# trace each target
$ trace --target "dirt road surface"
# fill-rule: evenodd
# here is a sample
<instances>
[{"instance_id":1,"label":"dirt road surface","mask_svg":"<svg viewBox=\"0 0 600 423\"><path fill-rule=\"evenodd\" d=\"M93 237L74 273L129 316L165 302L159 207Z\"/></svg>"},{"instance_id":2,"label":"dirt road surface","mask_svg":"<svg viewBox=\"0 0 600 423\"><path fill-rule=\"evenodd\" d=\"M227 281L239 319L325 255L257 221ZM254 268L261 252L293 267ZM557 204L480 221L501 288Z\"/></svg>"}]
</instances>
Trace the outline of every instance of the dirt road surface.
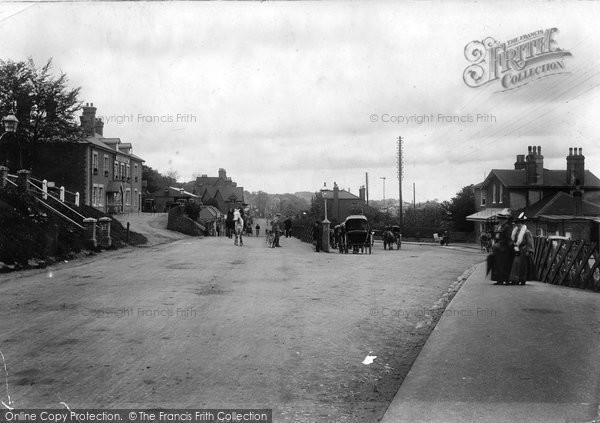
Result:
<instances>
[{"instance_id":1,"label":"dirt road surface","mask_svg":"<svg viewBox=\"0 0 600 423\"><path fill-rule=\"evenodd\" d=\"M63 401L73 408L178 408L215 408L226 407L273 408L274 422L375 422L381 418L432 328L436 316L433 310L455 285L457 277L484 257L479 252L435 246L404 245L401 251L385 251L377 244L372 255L316 254L310 245L282 237L282 248L269 249L262 238L244 238L244 247L234 247L230 238L187 238L166 244L103 253L91 259L68 263L42 271L0 276L0 346L8 370L8 392L16 408L59 407ZM0 371L0 397L5 401L4 373ZM368 353L377 357L371 365L361 364Z\"/></svg>"}]
</instances>

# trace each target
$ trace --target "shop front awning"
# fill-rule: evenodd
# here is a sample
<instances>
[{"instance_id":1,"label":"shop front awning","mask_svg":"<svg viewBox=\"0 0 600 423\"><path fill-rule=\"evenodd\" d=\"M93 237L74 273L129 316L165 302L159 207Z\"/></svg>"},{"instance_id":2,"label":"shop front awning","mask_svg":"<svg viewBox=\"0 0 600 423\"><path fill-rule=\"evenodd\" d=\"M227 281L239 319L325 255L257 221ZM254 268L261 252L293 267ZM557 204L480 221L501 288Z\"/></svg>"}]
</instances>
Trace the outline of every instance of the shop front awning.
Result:
<instances>
[{"instance_id":1,"label":"shop front awning","mask_svg":"<svg viewBox=\"0 0 600 423\"><path fill-rule=\"evenodd\" d=\"M496 220L497 215L505 209L502 208L487 208L476 213L470 215L466 217L466 220L471 221L483 222L492 221Z\"/></svg>"}]
</instances>

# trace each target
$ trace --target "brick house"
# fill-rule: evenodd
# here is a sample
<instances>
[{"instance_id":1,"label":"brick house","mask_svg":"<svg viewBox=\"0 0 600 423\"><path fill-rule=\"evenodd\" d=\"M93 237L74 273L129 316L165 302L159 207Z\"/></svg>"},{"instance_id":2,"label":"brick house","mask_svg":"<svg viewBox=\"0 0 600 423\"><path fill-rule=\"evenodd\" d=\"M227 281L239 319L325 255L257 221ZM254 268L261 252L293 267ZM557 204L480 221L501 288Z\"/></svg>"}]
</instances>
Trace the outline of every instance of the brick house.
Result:
<instances>
[{"instance_id":1,"label":"brick house","mask_svg":"<svg viewBox=\"0 0 600 423\"><path fill-rule=\"evenodd\" d=\"M143 211L150 212L154 211L157 212L167 212L174 206L187 203L191 201L198 202L200 200L198 196L183 189L184 188L172 187L170 186L162 190L158 190L150 194L145 195L145 203L143 206Z\"/></svg>"},{"instance_id":2,"label":"brick house","mask_svg":"<svg viewBox=\"0 0 600 423\"><path fill-rule=\"evenodd\" d=\"M201 201L205 203L209 200L214 200L220 212L226 214L230 208L241 206L245 206L244 199L244 191L243 187L238 187L236 182L232 181L231 177L227 177L226 170L221 167L218 172L218 176L210 177L205 174L197 178L194 185L193 192L200 197Z\"/></svg>"},{"instance_id":3,"label":"brick house","mask_svg":"<svg viewBox=\"0 0 600 423\"><path fill-rule=\"evenodd\" d=\"M572 220L592 222L600 204L600 179L591 172L585 169L585 159L580 148L569 148L565 169L559 170L550 170L543 167L542 147L528 146L528 155L517 155L514 169L492 169L483 182L474 186L475 204L477 211L466 219L476 222L475 229L477 239L482 231L489 231L496 219L496 214L505 208L525 213L530 220L529 227L535 235L560 234L566 231L553 223L548 216L562 216L561 221ZM581 232L583 230L571 228L571 232ZM593 226L589 231L593 234Z\"/></svg>"},{"instance_id":4,"label":"brick house","mask_svg":"<svg viewBox=\"0 0 600 423\"><path fill-rule=\"evenodd\" d=\"M124 143L118 138L103 138L103 122L95 116L97 110L91 103L83 107L83 113L80 118L84 137L76 142L38 143L33 148L31 168L34 177L51 181L57 186L63 186L69 191L80 193L80 202L107 213L122 213L138 211L141 206L142 180L142 164L144 160L132 153L132 144Z\"/></svg>"},{"instance_id":5,"label":"brick house","mask_svg":"<svg viewBox=\"0 0 600 423\"><path fill-rule=\"evenodd\" d=\"M365 205L365 190L362 186L359 191L359 197L346 190L340 189L339 188L336 182L334 182L334 186L332 190L323 189L321 191L327 203L328 219L334 224L343 223L347 216L361 212Z\"/></svg>"}]
</instances>

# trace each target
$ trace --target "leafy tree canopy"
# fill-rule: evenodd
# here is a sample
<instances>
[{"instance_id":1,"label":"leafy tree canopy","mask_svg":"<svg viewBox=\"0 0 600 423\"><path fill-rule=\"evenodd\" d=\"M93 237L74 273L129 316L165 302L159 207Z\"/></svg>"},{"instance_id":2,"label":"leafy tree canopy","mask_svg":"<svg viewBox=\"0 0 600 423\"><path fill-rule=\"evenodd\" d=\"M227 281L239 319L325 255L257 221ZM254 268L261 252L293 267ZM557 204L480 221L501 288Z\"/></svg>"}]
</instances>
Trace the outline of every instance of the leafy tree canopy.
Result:
<instances>
[{"instance_id":1,"label":"leafy tree canopy","mask_svg":"<svg viewBox=\"0 0 600 423\"><path fill-rule=\"evenodd\" d=\"M453 230L464 232L469 232L473 231L473 222L466 220L466 217L476 212L474 192L473 185L463 187L450 201L445 201L441 204L445 210Z\"/></svg>"},{"instance_id":2,"label":"leafy tree canopy","mask_svg":"<svg viewBox=\"0 0 600 423\"><path fill-rule=\"evenodd\" d=\"M147 181L147 190L149 193L153 193L159 190L162 190L171 186L175 187L178 186L176 179L174 177L170 176L163 175L159 172L148 166L144 165L142 167L142 179Z\"/></svg>"},{"instance_id":3,"label":"leafy tree canopy","mask_svg":"<svg viewBox=\"0 0 600 423\"><path fill-rule=\"evenodd\" d=\"M0 112L4 117L12 111L19 121L17 135L23 139L31 142L40 141L73 141L81 136L81 128L74 114L81 109L81 103L78 98L81 88L69 88L67 74L60 72L56 76L53 72L51 58L43 67L37 67L31 58L26 61L14 62L10 60L0 60Z\"/></svg>"}]
</instances>

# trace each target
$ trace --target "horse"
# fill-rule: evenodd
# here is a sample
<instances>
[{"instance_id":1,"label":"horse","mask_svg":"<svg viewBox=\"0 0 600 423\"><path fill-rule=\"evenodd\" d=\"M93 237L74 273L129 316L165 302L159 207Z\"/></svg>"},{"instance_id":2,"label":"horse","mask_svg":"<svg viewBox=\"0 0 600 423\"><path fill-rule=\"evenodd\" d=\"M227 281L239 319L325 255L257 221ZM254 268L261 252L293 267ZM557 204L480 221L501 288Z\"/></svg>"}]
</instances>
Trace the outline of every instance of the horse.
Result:
<instances>
[{"instance_id":1,"label":"horse","mask_svg":"<svg viewBox=\"0 0 600 423\"><path fill-rule=\"evenodd\" d=\"M395 243L398 248L399 246L399 237L388 227L386 227L382 235L384 250L388 249L393 251Z\"/></svg>"},{"instance_id":2,"label":"horse","mask_svg":"<svg viewBox=\"0 0 600 423\"><path fill-rule=\"evenodd\" d=\"M238 238L239 240L239 245L243 247L243 238L244 226L244 222L242 218L239 218L235 223L235 240L234 245L238 245Z\"/></svg>"},{"instance_id":3,"label":"horse","mask_svg":"<svg viewBox=\"0 0 600 423\"><path fill-rule=\"evenodd\" d=\"M244 221L240 214L240 213L237 209L234 211L234 215L233 220L235 223L234 229L235 233L235 238L234 245L238 245L238 238L239 240L239 245L243 247L243 235L245 224L244 226Z\"/></svg>"}]
</instances>

